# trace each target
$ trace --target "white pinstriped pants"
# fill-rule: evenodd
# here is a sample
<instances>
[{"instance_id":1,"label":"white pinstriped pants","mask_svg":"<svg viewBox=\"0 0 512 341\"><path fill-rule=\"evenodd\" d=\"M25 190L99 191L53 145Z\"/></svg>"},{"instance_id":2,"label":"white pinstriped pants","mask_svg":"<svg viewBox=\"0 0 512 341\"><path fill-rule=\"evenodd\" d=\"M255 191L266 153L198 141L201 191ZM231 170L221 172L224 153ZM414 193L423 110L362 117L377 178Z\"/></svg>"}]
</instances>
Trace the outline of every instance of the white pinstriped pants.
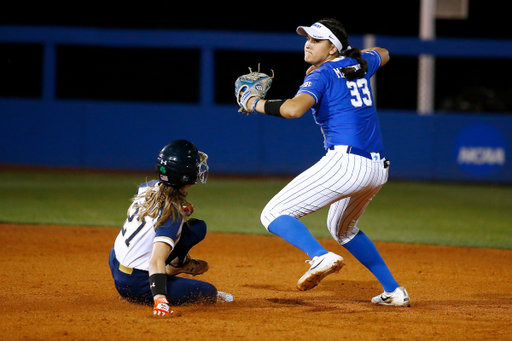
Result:
<instances>
[{"instance_id":1,"label":"white pinstriped pants","mask_svg":"<svg viewBox=\"0 0 512 341\"><path fill-rule=\"evenodd\" d=\"M330 150L314 165L296 177L271 199L262 211L261 221L267 230L273 220L282 215L288 215L298 219L330 205L327 220L327 226L334 239L341 245L347 243L358 233L357 222L372 199L387 181L389 168L384 168L384 162L377 153L377 159L372 160L355 154L346 154L346 146L336 146L334 150Z\"/></svg>"}]
</instances>

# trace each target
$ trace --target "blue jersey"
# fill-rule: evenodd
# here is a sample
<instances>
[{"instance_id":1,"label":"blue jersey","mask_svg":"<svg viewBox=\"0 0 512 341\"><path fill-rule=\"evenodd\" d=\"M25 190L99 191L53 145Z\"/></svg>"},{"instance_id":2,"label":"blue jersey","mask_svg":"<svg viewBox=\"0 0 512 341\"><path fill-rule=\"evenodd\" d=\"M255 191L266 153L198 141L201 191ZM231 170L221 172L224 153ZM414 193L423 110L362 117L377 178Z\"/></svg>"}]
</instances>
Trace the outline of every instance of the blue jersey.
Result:
<instances>
[{"instance_id":1,"label":"blue jersey","mask_svg":"<svg viewBox=\"0 0 512 341\"><path fill-rule=\"evenodd\" d=\"M370 83L370 78L379 68L381 64L381 57L378 52L371 50L362 54L363 58L368 64L368 70L364 78L348 81L341 72L341 68L359 64L355 59L343 57L324 63L317 69L306 76L305 81L297 93L305 93L311 95L315 100L312 112L316 123L321 127L324 137L324 144L325 150L334 145L348 145L360 148L369 152L375 152L383 154L383 146L379 122L373 99Z\"/></svg>"}]
</instances>

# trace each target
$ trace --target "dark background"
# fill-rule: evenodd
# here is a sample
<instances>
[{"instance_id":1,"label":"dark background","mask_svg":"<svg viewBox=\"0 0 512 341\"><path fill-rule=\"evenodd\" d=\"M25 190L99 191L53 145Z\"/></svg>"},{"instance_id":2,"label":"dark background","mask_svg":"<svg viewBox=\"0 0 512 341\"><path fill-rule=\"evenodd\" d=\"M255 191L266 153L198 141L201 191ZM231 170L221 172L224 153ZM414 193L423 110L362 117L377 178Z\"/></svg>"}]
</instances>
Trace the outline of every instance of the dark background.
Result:
<instances>
[{"instance_id":1,"label":"dark background","mask_svg":"<svg viewBox=\"0 0 512 341\"><path fill-rule=\"evenodd\" d=\"M124 2L116 5L103 2L76 1L54 5L46 2L31 4L11 1L3 4L0 19L0 24L57 25L118 28L205 29L244 31L293 32L297 26L310 24L325 16L337 18L345 24L350 35L370 33L386 35L419 35L419 0L381 2L380 1L352 2L338 1L339 5L330 3L323 8L310 3L301 6L296 2L285 2L273 2L274 6L268 4L221 2L202 4L196 1L192 6L179 2L152 2L128 4ZM469 0L469 15L467 20L437 20L437 37L494 38L512 39L512 31L509 26L510 15L506 1L500 0Z\"/></svg>"},{"instance_id":2,"label":"dark background","mask_svg":"<svg viewBox=\"0 0 512 341\"><path fill-rule=\"evenodd\" d=\"M331 4L322 5L289 3L284 8L282 3L277 2L275 7L252 2L238 3L226 2L204 5L197 2L191 5L174 2L123 3L116 5L97 2L73 2L56 5L45 3L28 4L11 2L3 5L0 14L0 25L44 25L112 28L216 30L293 33L298 25L309 25L325 16L335 17L345 23L349 36L370 33L378 35L419 36L420 0L401 2L360 2ZM188 92L162 88L160 80L171 77L193 80L197 76L188 73L171 66L183 63L195 63L198 58L193 52L176 54L162 51L101 50L101 58L91 50L85 51L75 47L59 47L57 97L66 98L86 98L124 100L128 99L156 101L197 101L197 96ZM508 60L497 57L492 59L467 59L437 58L436 63L435 110L456 112L460 110L473 112L512 113L512 90L508 82L512 75ZM301 83L307 66L302 59L302 51L290 54L255 53L237 54L237 60L244 60L242 70L239 64L233 62L229 52L218 51L216 56L217 64L217 85L215 100L220 103L233 103L233 91L221 91L232 86L234 75L245 73L255 60L277 72L272 92L273 97L292 97ZM465 20L436 20L436 36L474 39L512 39L512 29L508 28L509 14L504 1L491 0L487 1L469 1L469 17ZM0 95L30 97L39 97L38 61L24 61L29 55L36 59L41 50L38 46L5 46L0 46L0 71L4 79L0 85ZM394 57L390 50L392 60L378 73L378 105L382 108L416 109L417 58ZM69 85L71 78L84 80L73 87ZM148 74L158 74L157 78L147 79ZM125 63L119 63L119 55L124 55ZM100 76L106 79L102 82L93 81ZM156 65L162 65L155 73ZM11 80L7 86L5 79ZM175 99L168 93L174 93Z\"/></svg>"}]
</instances>

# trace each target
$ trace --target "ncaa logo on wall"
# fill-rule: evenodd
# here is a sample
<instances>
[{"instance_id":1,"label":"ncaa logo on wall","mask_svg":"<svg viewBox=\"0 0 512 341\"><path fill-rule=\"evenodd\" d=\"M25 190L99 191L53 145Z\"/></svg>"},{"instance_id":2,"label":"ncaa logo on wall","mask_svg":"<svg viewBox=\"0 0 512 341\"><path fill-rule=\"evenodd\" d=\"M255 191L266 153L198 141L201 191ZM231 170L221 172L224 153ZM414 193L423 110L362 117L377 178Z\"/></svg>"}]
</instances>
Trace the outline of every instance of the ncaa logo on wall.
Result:
<instances>
[{"instance_id":1,"label":"ncaa logo on wall","mask_svg":"<svg viewBox=\"0 0 512 341\"><path fill-rule=\"evenodd\" d=\"M489 125L483 124L474 124L462 130L458 136L456 143L456 161L460 169L468 174L476 176L485 177L494 173L506 164L506 145L504 137L499 130Z\"/></svg>"}]
</instances>

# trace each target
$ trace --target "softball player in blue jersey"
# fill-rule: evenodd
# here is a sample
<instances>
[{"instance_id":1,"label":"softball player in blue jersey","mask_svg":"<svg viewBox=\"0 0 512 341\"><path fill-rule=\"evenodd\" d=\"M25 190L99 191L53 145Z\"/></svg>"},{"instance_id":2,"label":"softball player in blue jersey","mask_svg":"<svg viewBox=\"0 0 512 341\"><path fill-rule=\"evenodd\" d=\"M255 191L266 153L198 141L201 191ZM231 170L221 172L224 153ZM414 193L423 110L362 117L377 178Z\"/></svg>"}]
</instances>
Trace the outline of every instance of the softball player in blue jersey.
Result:
<instances>
[{"instance_id":1,"label":"softball player in blue jersey","mask_svg":"<svg viewBox=\"0 0 512 341\"><path fill-rule=\"evenodd\" d=\"M388 50L378 47L362 50L349 46L345 29L339 21L332 19L323 19L309 27L303 26L297 27L297 33L305 37L304 58L310 65L303 83L295 97L285 100L267 100L253 96L247 102L247 107L264 114L291 119L300 117L310 109L324 136L325 155L314 165L295 178L268 202L261 215L261 221L268 231L281 237L291 244L302 250L310 257L310 268L297 283L298 290L308 290L314 288L327 275L338 272L345 264L342 257L325 249L311 234L299 218L329 206L327 226L334 239L343 246L377 278L385 291L371 300L375 304L398 306L409 306L408 292L396 282L374 244L357 226L358 221L368 205L388 179L389 163L385 158L381 133L370 84L370 77L389 60Z\"/></svg>"},{"instance_id":2,"label":"softball player in blue jersey","mask_svg":"<svg viewBox=\"0 0 512 341\"><path fill-rule=\"evenodd\" d=\"M170 305L179 305L187 303L212 303L217 301L218 290L212 284L188 278L175 276L182 273L200 275L208 270L208 263L202 260L192 259L189 255L190 249L206 237L206 223L198 219L187 219L193 210L186 198L188 188L199 180L205 184L208 174L207 155L199 151L191 142L184 140L176 140L164 147L157 158L156 167L159 179L142 184L138 189L127 212L127 218L111 250L109 262L116 289L121 296L136 302L154 304L153 314L163 316L171 314Z\"/></svg>"}]
</instances>

